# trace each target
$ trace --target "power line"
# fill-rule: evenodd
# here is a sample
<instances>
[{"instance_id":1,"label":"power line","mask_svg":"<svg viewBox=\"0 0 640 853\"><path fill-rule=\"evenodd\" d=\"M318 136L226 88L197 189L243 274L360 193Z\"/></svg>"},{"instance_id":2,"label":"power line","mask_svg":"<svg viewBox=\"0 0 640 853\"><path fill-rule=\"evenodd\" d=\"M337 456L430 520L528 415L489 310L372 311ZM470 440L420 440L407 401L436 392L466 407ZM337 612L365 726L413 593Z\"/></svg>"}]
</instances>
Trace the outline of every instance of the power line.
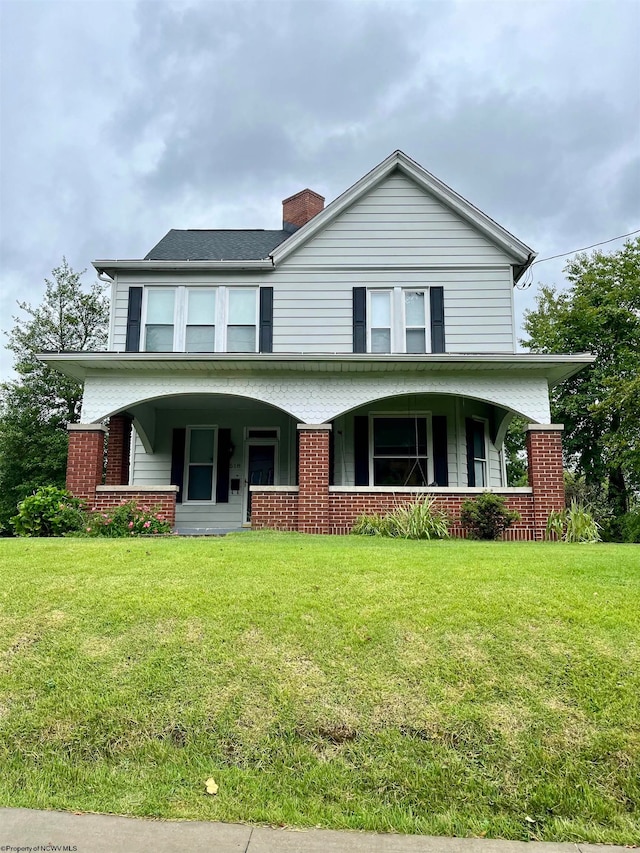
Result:
<instances>
[{"instance_id":1,"label":"power line","mask_svg":"<svg viewBox=\"0 0 640 853\"><path fill-rule=\"evenodd\" d=\"M640 233L640 228L631 232L615 237L584 247L544 258L539 259L530 264L525 273L522 281L516 285L517 289L522 290L528 289L533 284L533 278L532 267L536 264L570 255L616 241Z\"/></svg>"},{"instance_id":2,"label":"power line","mask_svg":"<svg viewBox=\"0 0 640 853\"><path fill-rule=\"evenodd\" d=\"M530 266L554 259L555 259L586 250L602 245L627 237L640 233L640 229L637 230L587 246L545 258L535 260Z\"/></svg>"}]
</instances>

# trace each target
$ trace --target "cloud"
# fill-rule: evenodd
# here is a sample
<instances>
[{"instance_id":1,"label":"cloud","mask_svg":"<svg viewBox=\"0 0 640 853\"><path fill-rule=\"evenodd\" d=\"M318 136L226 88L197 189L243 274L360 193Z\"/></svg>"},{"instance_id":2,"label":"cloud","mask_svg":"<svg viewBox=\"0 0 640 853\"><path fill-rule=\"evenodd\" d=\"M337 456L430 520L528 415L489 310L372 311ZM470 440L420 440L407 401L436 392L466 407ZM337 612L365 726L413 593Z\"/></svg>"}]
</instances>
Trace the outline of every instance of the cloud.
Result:
<instances>
[{"instance_id":1,"label":"cloud","mask_svg":"<svg viewBox=\"0 0 640 853\"><path fill-rule=\"evenodd\" d=\"M250 192L261 183L276 186L288 174L306 170L327 172L325 144L335 136L368 120L398 80L409 74L418 57L418 47L407 35L406 26L416 14L409 5L407 14L395 16L388 5L260 2L199 4L186 9L142 3L138 8L138 33L139 79L136 93L112 119L113 140L122 152L151 136L162 136L162 151L142 183L150 198L174 198L197 188L202 192Z\"/></svg>"},{"instance_id":2,"label":"cloud","mask_svg":"<svg viewBox=\"0 0 640 853\"><path fill-rule=\"evenodd\" d=\"M637 200L640 195L640 6L620 0L581 2L376 2L372 0L247 2L75 1L2 2L1 86L1 310L6 328L17 297L38 302L45 278L64 253L75 268L86 268L94 257L142 257L170 227L279 227L281 199L308 185L332 199L399 147L545 256L637 228ZM541 280L560 279L561 264L536 267ZM517 306L531 305L533 290L517 296ZM0 373L6 373L10 359L0 357Z\"/></svg>"}]
</instances>

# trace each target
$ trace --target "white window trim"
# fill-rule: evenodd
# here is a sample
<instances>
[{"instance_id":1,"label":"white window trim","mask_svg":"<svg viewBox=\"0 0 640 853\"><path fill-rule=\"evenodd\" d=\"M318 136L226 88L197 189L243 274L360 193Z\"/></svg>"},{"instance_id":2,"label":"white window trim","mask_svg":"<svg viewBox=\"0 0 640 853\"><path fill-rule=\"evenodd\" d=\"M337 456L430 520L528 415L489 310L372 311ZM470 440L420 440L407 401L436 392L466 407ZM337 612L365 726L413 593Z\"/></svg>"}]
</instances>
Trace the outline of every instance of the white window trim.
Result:
<instances>
[{"instance_id":1,"label":"white window trim","mask_svg":"<svg viewBox=\"0 0 640 853\"><path fill-rule=\"evenodd\" d=\"M192 505L209 505L216 504L217 476L218 434L218 424L194 424L186 426L185 455L184 460L183 483L183 505L187 504ZM213 454L212 495L210 499L200 500L190 500L188 497L189 487L190 447L192 430L209 429L214 431Z\"/></svg>"},{"instance_id":2,"label":"white window trim","mask_svg":"<svg viewBox=\"0 0 640 853\"><path fill-rule=\"evenodd\" d=\"M430 305L429 286L398 286L390 287L367 287L366 315L367 319L367 352L372 353L371 338L372 323L371 296L372 292L386 292L391 294L390 305L390 354L406 354L406 309L404 297L405 293L424 293L425 321L425 354L431 353L431 334ZM412 326L409 329L416 329L422 327Z\"/></svg>"},{"instance_id":3,"label":"white window trim","mask_svg":"<svg viewBox=\"0 0 640 853\"><path fill-rule=\"evenodd\" d=\"M426 420L427 438L427 487L434 482L433 438L432 425L432 411L422 411L407 413L403 413L379 411L369 412L369 483L374 485L374 431L373 427L375 418L423 418ZM386 457L389 458L399 458L397 457Z\"/></svg>"},{"instance_id":4,"label":"white window trim","mask_svg":"<svg viewBox=\"0 0 640 853\"><path fill-rule=\"evenodd\" d=\"M265 442L280 441L280 427L272 426L259 426L253 425L253 426L244 426L244 439L253 442ZM259 431L269 431L277 433L275 438L259 438L250 436L249 433L254 430Z\"/></svg>"},{"instance_id":5,"label":"white window trim","mask_svg":"<svg viewBox=\"0 0 640 853\"><path fill-rule=\"evenodd\" d=\"M190 292L200 290L216 292L215 334L214 353L228 353L227 344L228 312L228 294L230 290L251 290L255 295L255 312L254 317L255 335L254 348L251 352L257 353L259 349L259 285L244 286L240 285L206 285L201 286L193 285L180 285L174 283L165 285L144 285L141 318L141 351L146 352L146 337L147 315L149 293L153 291L174 290L173 339L173 349L166 352L186 352L186 335L188 300Z\"/></svg>"}]
</instances>

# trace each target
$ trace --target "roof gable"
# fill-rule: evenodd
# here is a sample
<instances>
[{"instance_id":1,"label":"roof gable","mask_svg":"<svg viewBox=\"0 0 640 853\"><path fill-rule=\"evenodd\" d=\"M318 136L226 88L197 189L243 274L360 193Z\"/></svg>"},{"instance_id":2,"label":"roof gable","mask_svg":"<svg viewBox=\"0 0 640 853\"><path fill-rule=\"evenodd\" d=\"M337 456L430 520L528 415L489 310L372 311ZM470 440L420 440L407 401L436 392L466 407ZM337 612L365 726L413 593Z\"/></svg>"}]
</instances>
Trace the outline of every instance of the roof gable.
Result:
<instances>
[{"instance_id":1,"label":"roof gable","mask_svg":"<svg viewBox=\"0 0 640 853\"><path fill-rule=\"evenodd\" d=\"M326 228L342 213L363 199L397 171L409 178L428 195L456 215L464 220L477 232L509 256L514 264L527 265L535 256L533 250L453 190L400 151L396 151L336 199L321 212L291 236L289 240L275 248L271 255L276 265L295 252Z\"/></svg>"}]
</instances>

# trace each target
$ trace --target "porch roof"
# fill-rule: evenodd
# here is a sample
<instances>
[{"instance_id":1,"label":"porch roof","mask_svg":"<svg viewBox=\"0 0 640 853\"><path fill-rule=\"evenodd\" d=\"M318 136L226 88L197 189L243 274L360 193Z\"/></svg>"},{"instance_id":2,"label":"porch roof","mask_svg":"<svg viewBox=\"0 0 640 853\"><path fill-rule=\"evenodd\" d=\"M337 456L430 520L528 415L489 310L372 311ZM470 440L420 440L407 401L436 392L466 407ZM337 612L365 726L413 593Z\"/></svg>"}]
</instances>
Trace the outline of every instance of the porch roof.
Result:
<instances>
[{"instance_id":1,"label":"porch roof","mask_svg":"<svg viewBox=\"0 0 640 853\"><path fill-rule=\"evenodd\" d=\"M37 358L62 373L82 381L90 374L119 372L162 373L193 375L265 371L269 372L377 374L388 373L471 373L486 372L545 377L551 386L567 379L595 360L592 354L554 355L525 353L509 354L502 353L472 354L395 354L391 355L361 354L211 353L158 353L79 352L75 353L40 353Z\"/></svg>"}]
</instances>

